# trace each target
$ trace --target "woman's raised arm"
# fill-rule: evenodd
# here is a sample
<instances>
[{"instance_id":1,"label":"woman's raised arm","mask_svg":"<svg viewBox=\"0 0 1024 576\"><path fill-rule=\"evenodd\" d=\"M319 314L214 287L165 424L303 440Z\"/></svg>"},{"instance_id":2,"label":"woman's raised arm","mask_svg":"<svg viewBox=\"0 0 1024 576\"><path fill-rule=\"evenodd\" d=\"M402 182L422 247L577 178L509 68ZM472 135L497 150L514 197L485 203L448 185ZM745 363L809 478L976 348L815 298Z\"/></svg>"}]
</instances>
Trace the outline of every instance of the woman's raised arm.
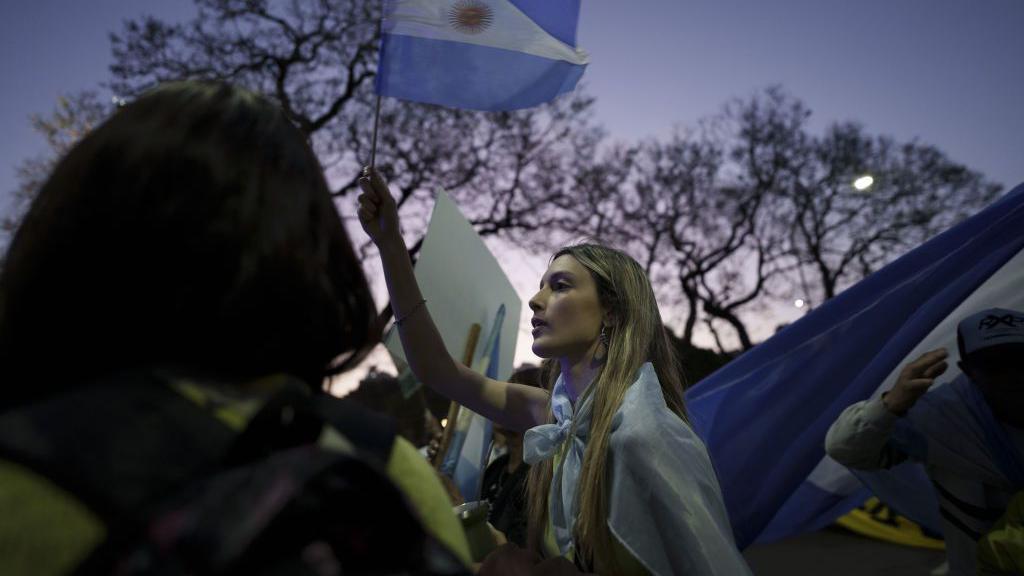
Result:
<instances>
[{"instance_id":1,"label":"woman's raised arm","mask_svg":"<svg viewBox=\"0 0 1024 576\"><path fill-rule=\"evenodd\" d=\"M493 380L477 373L455 361L448 352L428 310L417 283L405 243L399 231L397 206L384 181L376 171L366 168L358 183L364 192L358 197L360 223L379 249L389 294L403 348L413 374L424 384L453 400L508 428L521 431L546 421L548 393L540 388Z\"/></svg>"}]
</instances>

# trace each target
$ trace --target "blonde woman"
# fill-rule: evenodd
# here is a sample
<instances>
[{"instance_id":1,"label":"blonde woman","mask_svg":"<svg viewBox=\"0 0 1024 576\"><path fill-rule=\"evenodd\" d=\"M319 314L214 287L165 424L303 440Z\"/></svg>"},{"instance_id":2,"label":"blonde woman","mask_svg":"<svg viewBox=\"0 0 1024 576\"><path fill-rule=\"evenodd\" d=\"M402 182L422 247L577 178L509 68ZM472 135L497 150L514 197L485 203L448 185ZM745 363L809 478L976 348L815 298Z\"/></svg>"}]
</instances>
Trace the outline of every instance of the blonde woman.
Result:
<instances>
[{"instance_id":1,"label":"blonde woman","mask_svg":"<svg viewBox=\"0 0 1024 576\"><path fill-rule=\"evenodd\" d=\"M504 550L500 559L489 558L484 567L500 564L502 573L519 572L512 564L529 564L543 557L564 557L581 569L606 575L637 574L742 575L750 572L735 545L715 474L705 447L688 424L683 397L681 371L667 339L649 280L638 263L621 252L589 243L557 251L528 305L533 311L533 352L553 363L551 391L486 378L458 364L447 351L420 293L399 227L396 205L383 179L368 168L360 180L359 220L379 249L399 333L411 369L420 381L505 427L524 431L524 457L532 466L528 487L531 553Z\"/></svg>"}]
</instances>

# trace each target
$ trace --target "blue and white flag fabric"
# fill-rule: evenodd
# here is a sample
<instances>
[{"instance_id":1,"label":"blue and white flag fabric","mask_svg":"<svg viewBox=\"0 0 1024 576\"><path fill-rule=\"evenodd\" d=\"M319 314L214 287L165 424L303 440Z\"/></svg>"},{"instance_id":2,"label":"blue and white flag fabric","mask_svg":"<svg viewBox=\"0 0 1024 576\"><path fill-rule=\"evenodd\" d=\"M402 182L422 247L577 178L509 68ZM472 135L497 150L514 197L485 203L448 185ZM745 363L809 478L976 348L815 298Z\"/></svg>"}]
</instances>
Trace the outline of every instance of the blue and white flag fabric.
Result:
<instances>
[{"instance_id":1,"label":"blue and white flag fabric","mask_svg":"<svg viewBox=\"0 0 1024 576\"><path fill-rule=\"evenodd\" d=\"M376 81L377 94L456 108L492 111L512 110L536 106L574 89L588 62L587 54L575 46L580 0L385 0L379 65Z\"/></svg>"},{"instance_id":2,"label":"blue and white flag fabric","mask_svg":"<svg viewBox=\"0 0 1024 576\"><path fill-rule=\"evenodd\" d=\"M449 449L441 468L441 472L450 475L466 501L478 500L480 496L484 471L486 467L491 446L493 424L489 420L465 407L460 407L457 422L452 424L456 426ZM481 355L472 368L492 379L498 379L498 371L500 351L500 334L506 312L504 303L497 312Z\"/></svg>"},{"instance_id":3,"label":"blue and white flag fabric","mask_svg":"<svg viewBox=\"0 0 1024 576\"><path fill-rule=\"evenodd\" d=\"M692 419L710 451L718 473L737 543L741 547L820 529L865 500L869 493L855 476L824 453L826 431L845 408L856 402L876 397L893 386L901 366L928 350L945 346L950 352L950 367L955 366L957 322L969 314L989 307L1024 308L1024 191L1022 184L976 215L923 244L847 290L689 389L686 396ZM892 508L936 530L937 504L921 467L909 461L896 470L885 500ZM942 381L954 380L957 374L952 368Z\"/></svg>"}]
</instances>

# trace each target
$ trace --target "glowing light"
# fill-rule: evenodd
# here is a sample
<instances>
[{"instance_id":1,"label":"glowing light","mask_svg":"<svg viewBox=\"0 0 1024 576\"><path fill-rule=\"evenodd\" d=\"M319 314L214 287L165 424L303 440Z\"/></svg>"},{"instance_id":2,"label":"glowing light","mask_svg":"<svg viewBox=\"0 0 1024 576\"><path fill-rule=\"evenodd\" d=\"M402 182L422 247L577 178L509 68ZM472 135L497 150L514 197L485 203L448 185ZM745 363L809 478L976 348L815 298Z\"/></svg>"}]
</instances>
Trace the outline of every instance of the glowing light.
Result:
<instances>
[{"instance_id":1,"label":"glowing light","mask_svg":"<svg viewBox=\"0 0 1024 576\"><path fill-rule=\"evenodd\" d=\"M796 308L802 308L806 306L806 301L802 299L799 298L793 301L795 302L793 303Z\"/></svg>"},{"instance_id":2,"label":"glowing light","mask_svg":"<svg viewBox=\"0 0 1024 576\"><path fill-rule=\"evenodd\" d=\"M868 175L864 175L856 179L853 184L854 188L860 191L866 190L872 186L874 180L872 176Z\"/></svg>"},{"instance_id":3,"label":"glowing light","mask_svg":"<svg viewBox=\"0 0 1024 576\"><path fill-rule=\"evenodd\" d=\"M446 427L448 421L447 418L442 418L440 422L440 424L442 428Z\"/></svg>"}]
</instances>

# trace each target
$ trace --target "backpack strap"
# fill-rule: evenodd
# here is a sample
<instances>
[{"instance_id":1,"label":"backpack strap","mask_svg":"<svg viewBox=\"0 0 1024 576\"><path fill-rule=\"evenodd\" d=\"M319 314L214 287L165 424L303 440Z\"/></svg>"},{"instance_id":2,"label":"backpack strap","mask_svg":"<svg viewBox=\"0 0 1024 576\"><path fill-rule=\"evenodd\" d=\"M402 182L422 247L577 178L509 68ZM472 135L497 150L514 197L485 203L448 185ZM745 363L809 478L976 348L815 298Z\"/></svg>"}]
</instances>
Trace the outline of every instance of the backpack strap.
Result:
<instances>
[{"instance_id":1,"label":"backpack strap","mask_svg":"<svg viewBox=\"0 0 1024 576\"><path fill-rule=\"evenodd\" d=\"M291 381L268 399L240 434L170 386L165 379L148 372L131 372L110 377L34 405L24 406L0 415L0 457L28 466L76 497L105 522L109 536L76 571L82 575L103 570L146 531L155 515L182 491L200 480L295 447L315 444L325 424L333 427L355 445L358 456L371 461L377 469L384 470L396 435L391 420L370 412L350 401L319 393L310 394L303 384Z\"/></svg>"},{"instance_id":2,"label":"backpack strap","mask_svg":"<svg viewBox=\"0 0 1024 576\"><path fill-rule=\"evenodd\" d=\"M0 414L0 458L23 464L73 494L109 524L118 525L138 516L148 503L158 500L197 476L264 457L277 450L317 441L325 421L356 446L360 455L370 457L383 467L389 458L396 434L391 419L372 413L353 402L318 392L311 395L302 383L288 382L265 403L240 434L166 384L165 379L148 372L132 372L115 375L45 401Z\"/></svg>"},{"instance_id":3,"label":"backpack strap","mask_svg":"<svg viewBox=\"0 0 1024 576\"><path fill-rule=\"evenodd\" d=\"M297 446L315 444L320 436L325 425L324 421L315 410L310 400L308 389L301 383L288 381L265 401L256 414L249 419L244 430L240 432L226 452L222 460L224 467L232 467L265 458L281 450Z\"/></svg>"},{"instance_id":4,"label":"backpack strap","mask_svg":"<svg viewBox=\"0 0 1024 576\"><path fill-rule=\"evenodd\" d=\"M375 459L380 465L385 465L390 457L397 433L393 419L370 411L349 399L335 397L325 393L317 393L313 398L313 407L319 416L347 439L353 443L360 452Z\"/></svg>"},{"instance_id":5,"label":"backpack strap","mask_svg":"<svg viewBox=\"0 0 1024 576\"><path fill-rule=\"evenodd\" d=\"M222 423L197 409L195 405L150 374L136 372L118 375L43 402L0 414L0 457L23 464L48 478L78 498L110 525L131 524L147 506L195 477L216 469L223 454L234 441L235 433Z\"/></svg>"},{"instance_id":6,"label":"backpack strap","mask_svg":"<svg viewBox=\"0 0 1024 576\"><path fill-rule=\"evenodd\" d=\"M352 443L361 457L369 458L383 469L390 457L396 434L396 427L390 418L371 412L350 400L335 397L323 392L310 393L304 385L297 382L289 382L273 395L249 421L244 431L240 433L224 459L225 465L232 466L267 457L280 450L317 441L325 425L330 426Z\"/></svg>"}]
</instances>

